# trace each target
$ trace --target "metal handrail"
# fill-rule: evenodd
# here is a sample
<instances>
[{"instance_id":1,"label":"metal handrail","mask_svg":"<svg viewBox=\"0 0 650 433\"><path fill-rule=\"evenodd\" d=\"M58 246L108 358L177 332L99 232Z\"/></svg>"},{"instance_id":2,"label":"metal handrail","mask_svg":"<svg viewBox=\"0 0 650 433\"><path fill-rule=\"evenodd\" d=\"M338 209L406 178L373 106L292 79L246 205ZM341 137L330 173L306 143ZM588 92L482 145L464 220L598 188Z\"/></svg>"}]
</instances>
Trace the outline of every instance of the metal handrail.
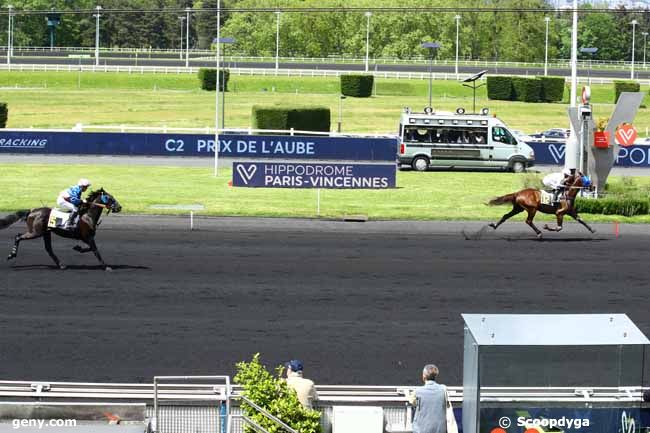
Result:
<instances>
[{"instance_id":1,"label":"metal handrail","mask_svg":"<svg viewBox=\"0 0 650 433\"><path fill-rule=\"evenodd\" d=\"M278 425L291 433L299 433L294 429L289 426L281 420L270 413L253 402L245 396L242 395L237 398L243 401L250 406L270 420L274 422Z\"/></svg>"}]
</instances>

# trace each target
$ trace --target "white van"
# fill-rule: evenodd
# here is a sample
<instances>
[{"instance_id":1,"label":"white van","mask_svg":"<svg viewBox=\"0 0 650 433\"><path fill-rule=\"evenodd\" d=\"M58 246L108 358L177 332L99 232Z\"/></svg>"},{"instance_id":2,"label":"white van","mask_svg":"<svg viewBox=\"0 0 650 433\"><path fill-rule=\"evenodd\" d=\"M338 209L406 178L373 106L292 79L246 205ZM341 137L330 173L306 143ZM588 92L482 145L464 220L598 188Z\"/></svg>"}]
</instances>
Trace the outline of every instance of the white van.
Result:
<instances>
[{"instance_id":1,"label":"white van","mask_svg":"<svg viewBox=\"0 0 650 433\"><path fill-rule=\"evenodd\" d=\"M417 171L426 171L429 167L452 168L469 168L504 169L519 173L534 165L534 150L522 140L516 138L502 121L488 113L487 109L482 109L480 114L465 114L463 109L458 109L456 113L444 112L435 112L428 106L423 113L412 113L407 107L402 114L399 129L400 144L398 152L398 164L401 169L404 164Z\"/></svg>"}]
</instances>

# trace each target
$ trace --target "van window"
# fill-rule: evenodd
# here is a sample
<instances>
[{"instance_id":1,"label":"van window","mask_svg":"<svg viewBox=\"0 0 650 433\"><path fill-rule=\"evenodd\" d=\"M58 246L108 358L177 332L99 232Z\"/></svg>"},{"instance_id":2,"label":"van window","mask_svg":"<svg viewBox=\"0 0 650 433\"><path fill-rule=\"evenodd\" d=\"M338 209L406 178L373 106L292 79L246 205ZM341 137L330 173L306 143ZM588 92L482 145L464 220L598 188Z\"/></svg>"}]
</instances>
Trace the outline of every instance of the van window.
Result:
<instances>
[{"instance_id":1,"label":"van window","mask_svg":"<svg viewBox=\"0 0 650 433\"><path fill-rule=\"evenodd\" d=\"M493 141L500 142L506 144L516 145L518 143L506 128L500 127L493 127L492 129Z\"/></svg>"},{"instance_id":2,"label":"van window","mask_svg":"<svg viewBox=\"0 0 650 433\"><path fill-rule=\"evenodd\" d=\"M437 144L475 144L477 145L486 144L488 135L487 128L473 127L454 127L446 126L421 127L423 126L406 126L404 129L404 141L411 142L417 142Z\"/></svg>"}]
</instances>

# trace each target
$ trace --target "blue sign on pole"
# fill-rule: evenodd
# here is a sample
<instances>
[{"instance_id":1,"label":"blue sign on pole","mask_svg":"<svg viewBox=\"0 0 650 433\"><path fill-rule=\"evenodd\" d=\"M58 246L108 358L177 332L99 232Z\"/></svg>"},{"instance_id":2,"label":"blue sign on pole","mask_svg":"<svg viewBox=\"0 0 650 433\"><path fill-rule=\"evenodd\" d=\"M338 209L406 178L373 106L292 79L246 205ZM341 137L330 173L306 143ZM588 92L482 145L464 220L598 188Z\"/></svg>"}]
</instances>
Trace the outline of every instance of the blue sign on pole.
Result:
<instances>
[{"instance_id":1,"label":"blue sign on pole","mask_svg":"<svg viewBox=\"0 0 650 433\"><path fill-rule=\"evenodd\" d=\"M234 162L232 185L242 187L291 188L318 188L341 189L375 189L394 188L396 184L396 164L338 164L316 163L268 163L246 162Z\"/></svg>"},{"instance_id":2,"label":"blue sign on pole","mask_svg":"<svg viewBox=\"0 0 650 433\"><path fill-rule=\"evenodd\" d=\"M194 134L107 133L99 132L22 131L21 131L0 130L0 153L56 154L95 155L196 156L214 157L214 135ZM388 137L347 137L248 135L220 135L219 144L219 155L225 157L316 160L394 161L397 153L397 139Z\"/></svg>"},{"instance_id":3,"label":"blue sign on pole","mask_svg":"<svg viewBox=\"0 0 650 433\"><path fill-rule=\"evenodd\" d=\"M615 166L632 167L650 167L650 146L644 145L634 145L627 147L619 147L619 151L618 156L615 161ZM528 143L535 152L535 164L542 164L560 165L564 164L565 152L565 143L561 142L550 143L533 142Z\"/></svg>"}]
</instances>

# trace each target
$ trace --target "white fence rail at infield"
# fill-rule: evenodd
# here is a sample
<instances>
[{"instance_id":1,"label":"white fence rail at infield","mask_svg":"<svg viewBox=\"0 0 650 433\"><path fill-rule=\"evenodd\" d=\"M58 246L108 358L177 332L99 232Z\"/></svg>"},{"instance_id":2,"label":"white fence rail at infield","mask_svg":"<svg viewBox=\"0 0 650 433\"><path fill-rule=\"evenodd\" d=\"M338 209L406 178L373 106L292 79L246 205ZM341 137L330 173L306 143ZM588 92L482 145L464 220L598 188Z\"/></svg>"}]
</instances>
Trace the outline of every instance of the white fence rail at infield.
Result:
<instances>
[{"instance_id":1,"label":"white fence rail at infield","mask_svg":"<svg viewBox=\"0 0 650 433\"><path fill-rule=\"evenodd\" d=\"M0 71L37 72L94 72L140 74L150 73L161 74L197 74L200 68L196 67L172 66L144 66L110 65L45 64L0 64ZM306 69L282 68L278 70L266 68L229 67L231 75L250 76L320 77L337 77L348 74L358 74L359 70ZM429 80L429 72L411 71L369 71L368 73L378 78L416 80ZM472 73L450 73L432 72L433 80L462 80L475 74ZM582 76L577 79L580 83L609 84L622 78L610 77L593 77ZM650 85L650 79L636 79L642 85ZM514 76L518 74L501 74L496 71L489 74ZM540 74L519 74L519 76L535 76ZM570 77L566 77L566 81L570 81Z\"/></svg>"}]
</instances>

